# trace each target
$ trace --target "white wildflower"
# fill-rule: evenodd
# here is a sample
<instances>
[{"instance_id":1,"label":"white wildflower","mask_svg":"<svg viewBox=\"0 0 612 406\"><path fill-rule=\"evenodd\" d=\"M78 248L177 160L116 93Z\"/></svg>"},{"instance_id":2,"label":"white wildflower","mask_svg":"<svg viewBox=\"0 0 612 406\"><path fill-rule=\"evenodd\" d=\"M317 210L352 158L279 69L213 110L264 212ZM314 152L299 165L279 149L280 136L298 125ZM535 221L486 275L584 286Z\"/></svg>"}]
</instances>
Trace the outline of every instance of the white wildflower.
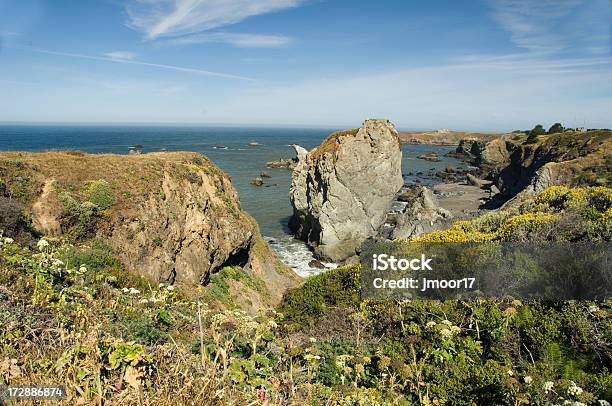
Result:
<instances>
[{"instance_id":1,"label":"white wildflower","mask_svg":"<svg viewBox=\"0 0 612 406\"><path fill-rule=\"evenodd\" d=\"M87 267L83 264L81 264L78 271L80 272L78 273L86 273L87 271Z\"/></svg>"},{"instance_id":2,"label":"white wildflower","mask_svg":"<svg viewBox=\"0 0 612 406\"><path fill-rule=\"evenodd\" d=\"M5 237L3 240L5 244L11 244L15 241L13 239L9 237Z\"/></svg>"},{"instance_id":3,"label":"white wildflower","mask_svg":"<svg viewBox=\"0 0 612 406\"><path fill-rule=\"evenodd\" d=\"M461 328L457 326L451 326L450 329L451 332L455 335L459 334L461 332Z\"/></svg>"},{"instance_id":4,"label":"white wildflower","mask_svg":"<svg viewBox=\"0 0 612 406\"><path fill-rule=\"evenodd\" d=\"M304 354L304 359L309 362L312 362L316 360L320 360L321 357L317 355L310 354L306 354L305 356Z\"/></svg>"},{"instance_id":5,"label":"white wildflower","mask_svg":"<svg viewBox=\"0 0 612 406\"><path fill-rule=\"evenodd\" d=\"M453 335L453 334L450 329L444 328L439 331L439 332L443 339L447 339L452 337Z\"/></svg>"},{"instance_id":6,"label":"white wildflower","mask_svg":"<svg viewBox=\"0 0 612 406\"><path fill-rule=\"evenodd\" d=\"M591 305L588 309L588 310L590 313L594 313L598 311L599 311L599 307L595 305Z\"/></svg>"},{"instance_id":7,"label":"white wildflower","mask_svg":"<svg viewBox=\"0 0 612 406\"><path fill-rule=\"evenodd\" d=\"M426 323L426 328L429 329L430 329L436 326L436 322L434 321L430 321Z\"/></svg>"},{"instance_id":8,"label":"white wildflower","mask_svg":"<svg viewBox=\"0 0 612 406\"><path fill-rule=\"evenodd\" d=\"M134 295L139 294L140 294L140 291L137 289L133 288L129 288L129 293Z\"/></svg>"},{"instance_id":9,"label":"white wildflower","mask_svg":"<svg viewBox=\"0 0 612 406\"><path fill-rule=\"evenodd\" d=\"M122 287L122 292L127 293L129 292L129 289L124 287L123 289Z\"/></svg>"},{"instance_id":10,"label":"white wildflower","mask_svg":"<svg viewBox=\"0 0 612 406\"><path fill-rule=\"evenodd\" d=\"M144 304L148 303L149 301L148 299L144 298L142 299L141 300L140 298L139 303Z\"/></svg>"},{"instance_id":11,"label":"white wildflower","mask_svg":"<svg viewBox=\"0 0 612 406\"><path fill-rule=\"evenodd\" d=\"M448 326L449 326L449 327L453 325L452 322L451 322L448 320L444 320L440 323Z\"/></svg>"},{"instance_id":12,"label":"white wildflower","mask_svg":"<svg viewBox=\"0 0 612 406\"><path fill-rule=\"evenodd\" d=\"M309 341L312 343L314 343L318 340L314 337L309 337Z\"/></svg>"},{"instance_id":13,"label":"white wildflower","mask_svg":"<svg viewBox=\"0 0 612 406\"><path fill-rule=\"evenodd\" d=\"M515 373L511 370L508 370L507 373L509 376L513 376L514 374Z\"/></svg>"},{"instance_id":14,"label":"white wildflower","mask_svg":"<svg viewBox=\"0 0 612 406\"><path fill-rule=\"evenodd\" d=\"M164 287L166 285L163 283L159 283L158 288L160 288L160 289Z\"/></svg>"},{"instance_id":15,"label":"white wildflower","mask_svg":"<svg viewBox=\"0 0 612 406\"><path fill-rule=\"evenodd\" d=\"M55 267L60 267L65 265L64 262L56 258L55 257L52 261L52 265Z\"/></svg>"},{"instance_id":16,"label":"white wildflower","mask_svg":"<svg viewBox=\"0 0 612 406\"><path fill-rule=\"evenodd\" d=\"M584 390L575 383L576 382L570 381L570 385L567 391L568 395L572 396L576 396L580 395L583 391Z\"/></svg>"},{"instance_id":17,"label":"white wildflower","mask_svg":"<svg viewBox=\"0 0 612 406\"><path fill-rule=\"evenodd\" d=\"M42 251L49 246L49 242L47 240L43 239L40 239L37 244L37 249L38 247L39 251Z\"/></svg>"},{"instance_id":18,"label":"white wildflower","mask_svg":"<svg viewBox=\"0 0 612 406\"><path fill-rule=\"evenodd\" d=\"M533 378L530 376L525 376L524 379L525 384L529 385L530 384L533 382Z\"/></svg>"},{"instance_id":19,"label":"white wildflower","mask_svg":"<svg viewBox=\"0 0 612 406\"><path fill-rule=\"evenodd\" d=\"M173 291L174 290L174 286L172 285L168 285L166 289L169 291Z\"/></svg>"},{"instance_id":20,"label":"white wildflower","mask_svg":"<svg viewBox=\"0 0 612 406\"><path fill-rule=\"evenodd\" d=\"M552 390L554 386L554 382L550 381L546 381L543 385L542 388L543 390L546 394Z\"/></svg>"}]
</instances>

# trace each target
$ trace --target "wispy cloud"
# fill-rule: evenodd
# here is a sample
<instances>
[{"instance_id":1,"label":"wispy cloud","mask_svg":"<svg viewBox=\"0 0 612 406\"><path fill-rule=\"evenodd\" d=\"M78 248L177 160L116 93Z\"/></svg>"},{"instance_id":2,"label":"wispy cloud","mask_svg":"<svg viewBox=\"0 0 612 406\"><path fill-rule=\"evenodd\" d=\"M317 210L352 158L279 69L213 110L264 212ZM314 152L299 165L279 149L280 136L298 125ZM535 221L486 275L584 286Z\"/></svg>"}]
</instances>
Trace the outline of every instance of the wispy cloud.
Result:
<instances>
[{"instance_id":1,"label":"wispy cloud","mask_svg":"<svg viewBox=\"0 0 612 406\"><path fill-rule=\"evenodd\" d=\"M237 116L245 123L279 123L280 116L285 123L348 126L359 124L365 117L388 117L404 128L449 128L475 130L511 130L531 127L538 122L549 125L557 121L572 126L577 126L576 117L584 118L593 126L610 127L609 111L612 107L612 100L607 96L612 89L612 58L578 58L556 59L527 53L501 56L475 56L443 64L395 70L355 77L319 78L283 86L263 83L259 86L247 89L241 94L221 99L209 108L208 117L212 122L233 122Z\"/></svg>"},{"instance_id":2,"label":"wispy cloud","mask_svg":"<svg viewBox=\"0 0 612 406\"><path fill-rule=\"evenodd\" d=\"M155 39L161 37L174 37L198 33L237 23L247 18L291 8L302 4L305 0L169 0L133 0L125 7L129 20L127 25L144 33L148 39Z\"/></svg>"},{"instance_id":3,"label":"wispy cloud","mask_svg":"<svg viewBox=\"0 0 612 406\"><path fill-rule=\"evenodd\" d=\"M65 57L84 59L111 62L143 66L180 72L198 75L218 77L227 79L231 79L255 82L256 80L249 77L201 69L165 64L154 63L131 59L125 59L109 56L110 52L103 56L90 55L74 53L56 51L38 48L34 48L12 47L15 49Z\"/></svg>"},{"instance_id":4,"label":"wispy cloud","mask_svg":"<svg viewBox=\"0 0 612 406\"><path fill-rule=\"evenodd\" d=\"M105 53L104 56L105 56L112 59L120 61L131 61L136 59L136 54L131 52L125 51L113 51L111 52Z\"/></svg>"},{"instance_id":5,"label":"wispy cloud","mask_svg":"<svg viewBox=\"0 0 612 406\"><path fill-rule=\"evenodd\" d=\"M577 6L584 2L584 0L489 0L492 11L492 16L498 24L510 33L512 41L519 47L536 52L555 52L566 48L567 44L560 27L564 18L568 17Z\"/></svg>"},{"instance_id":6,"label":"wispy cloud","mask_svg":"<svg viewBox=\"0 0 612 406\"><path fill-rule=\"evenodd\" d=\"M215 32L203 33L180 37L167 40L165 43L181 45L187 45L209 43L226 43L236 47L249 48L266 48L281 47L289 44L292 40L289 36L277 35L250 34L242 33Z\"/></svg>"}]
</instances>

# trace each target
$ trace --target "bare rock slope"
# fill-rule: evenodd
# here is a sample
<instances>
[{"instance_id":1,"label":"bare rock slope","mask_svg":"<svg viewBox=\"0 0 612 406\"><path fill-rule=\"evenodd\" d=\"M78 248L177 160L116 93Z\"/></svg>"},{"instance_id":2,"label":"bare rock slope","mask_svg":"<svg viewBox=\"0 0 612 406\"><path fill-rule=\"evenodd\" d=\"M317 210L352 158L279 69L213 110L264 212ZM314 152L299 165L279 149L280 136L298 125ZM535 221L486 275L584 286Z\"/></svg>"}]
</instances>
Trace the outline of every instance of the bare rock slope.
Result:
<instances>
[{"instance_id":1,"label":"bare rock slope","mask_svg":"<svg viewBox=\"0 0 612 406\"><path fill-rule=\"evenodd\" d=\"M298 163L293 171L290 197L294 213L290 225L298 238L302 239L312 246L320 257L334 261L342 261L356 254L365 239L376 235L396 194L403 185L401 170L402 155L400 141L396 130L392 123L385 119L369 119L364 122L361 128L331 134L321 145L310 151L297 146Z\"/></svg>"}]
</instances>

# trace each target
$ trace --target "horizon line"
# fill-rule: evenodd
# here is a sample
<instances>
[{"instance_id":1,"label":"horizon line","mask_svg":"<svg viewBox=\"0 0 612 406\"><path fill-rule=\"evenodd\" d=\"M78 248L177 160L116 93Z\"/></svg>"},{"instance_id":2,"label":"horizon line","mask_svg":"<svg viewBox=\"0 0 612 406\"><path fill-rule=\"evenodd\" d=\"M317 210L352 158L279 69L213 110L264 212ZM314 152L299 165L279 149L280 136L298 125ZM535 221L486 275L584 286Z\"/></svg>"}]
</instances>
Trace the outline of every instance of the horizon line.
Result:
<instances>
[{"instance_id":1,"label":"horizon line","mask_svg":"<svg viewBox=\"0 0 612 406\"><path fill-rule=\"evenodd\" d=\"M154 127L211 127L244 128L252 127L259 128L284 128L288 129L303 128L327 130L339 130L360 127L364 120L359 125L353 124L307 124L285 123L253 123L197 122L167 122L119 121L6 121L0 120L0 126L63 126L76 127L81 126L85 127L92 126L107 126ZM508 133L515 130L487 129L454 129L443 127L452 132ZM396 128L399 132L430 132L442 129L442 127L414 127L410 128L398 125Z\"/></svg>"}]
</instances>

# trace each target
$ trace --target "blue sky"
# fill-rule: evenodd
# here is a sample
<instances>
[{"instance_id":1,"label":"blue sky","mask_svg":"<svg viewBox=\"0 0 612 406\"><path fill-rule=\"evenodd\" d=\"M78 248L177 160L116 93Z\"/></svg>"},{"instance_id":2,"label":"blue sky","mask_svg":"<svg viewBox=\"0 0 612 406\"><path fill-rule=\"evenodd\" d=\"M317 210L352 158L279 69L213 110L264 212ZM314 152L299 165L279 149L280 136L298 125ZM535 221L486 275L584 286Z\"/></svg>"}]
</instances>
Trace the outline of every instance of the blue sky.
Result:
<instances>
[{"instance_id":1,"label":"blue sky","mask_svg":"<svg viewBox=\"0 0 612 406\"><path fill-rule=\"evenodd\" d=\"M356 1L334 0L47 0L0 0L0 122L182 123L187 124L356 126L366 117L387 117L404 129L446 128L472 130L509 130L560 121L569 126L612 127L611 1L603 0Z\"/></svg>"}]
</instances>

